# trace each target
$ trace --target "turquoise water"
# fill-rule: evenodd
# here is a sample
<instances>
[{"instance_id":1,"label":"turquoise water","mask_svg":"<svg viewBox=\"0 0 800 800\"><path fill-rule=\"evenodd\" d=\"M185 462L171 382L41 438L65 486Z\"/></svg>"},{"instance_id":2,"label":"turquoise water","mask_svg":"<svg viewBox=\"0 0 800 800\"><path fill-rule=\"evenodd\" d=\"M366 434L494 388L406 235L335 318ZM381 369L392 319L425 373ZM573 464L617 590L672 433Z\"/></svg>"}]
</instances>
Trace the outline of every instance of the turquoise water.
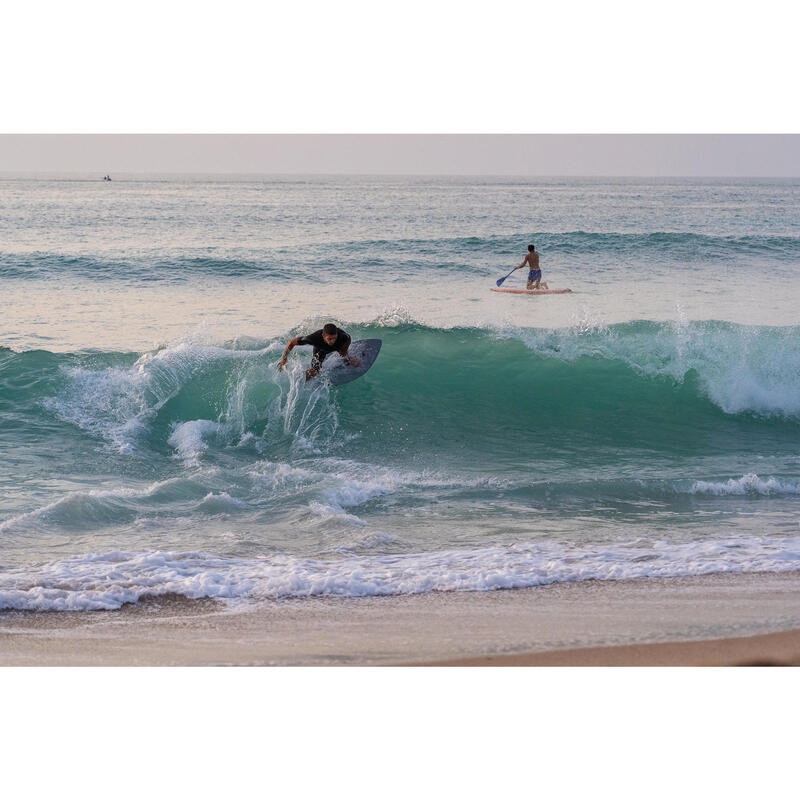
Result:
<instances>
[{"instance_id":1,"label":"turquoise water","mask_svg":"<svg viewBox=\"0 0 800 800\"><path fill-rule=\"evenodd\" d=\"M578 580L800 568L800 335L797 268L800 257L800 182L471 179L119 177L110 185L90 178L0 178L0 280L4 289L0 333L0 608L111 609L146 596L169 593L243 601L287 595L367 595L442 590L481 590ZM308 353L296 349L284 374L274 368L287 338L335 320L356 338L383 338L381 355L367 377L340 388L302 380ZM550 286L573 288L571 296L497 296L488 289L521 260L530 241L536 242ZM519 272L504 285L522 286Z\"/></svg>"}]
</instances>

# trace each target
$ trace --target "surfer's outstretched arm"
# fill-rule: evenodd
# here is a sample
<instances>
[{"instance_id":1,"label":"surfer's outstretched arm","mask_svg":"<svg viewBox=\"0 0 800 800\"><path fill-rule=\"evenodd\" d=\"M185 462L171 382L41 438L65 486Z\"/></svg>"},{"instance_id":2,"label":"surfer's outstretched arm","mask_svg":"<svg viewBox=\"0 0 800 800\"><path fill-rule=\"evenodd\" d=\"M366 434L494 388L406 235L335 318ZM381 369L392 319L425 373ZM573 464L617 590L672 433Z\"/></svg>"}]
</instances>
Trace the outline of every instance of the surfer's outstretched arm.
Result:
<instances>
[{"instance_id":1,"label":"surfer's outstretched arm","mask_svg":"<svg viewBox=\"0 0 800 800\"><path fill-rule=\"evenodd\" d=\"M278 369L282 370L286 363L288 358L288 356L292 349L299 344L299 337L295 337L290 339L286 346L283 354L277 365Z\"/></svg>"}]
</instances>

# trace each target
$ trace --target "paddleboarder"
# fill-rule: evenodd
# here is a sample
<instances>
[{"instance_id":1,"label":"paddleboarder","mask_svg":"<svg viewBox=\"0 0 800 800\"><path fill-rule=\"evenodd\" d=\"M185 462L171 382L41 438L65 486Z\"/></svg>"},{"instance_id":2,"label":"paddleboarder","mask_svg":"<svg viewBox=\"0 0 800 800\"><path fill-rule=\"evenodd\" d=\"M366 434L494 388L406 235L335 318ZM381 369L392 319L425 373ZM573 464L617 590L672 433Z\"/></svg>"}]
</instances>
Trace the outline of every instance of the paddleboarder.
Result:
<instances>
[{"instance_id":1,"label":"paddleboarder","mask_svg":"<svg viewBox=\"0 0 800 800\"><path fill-rule=\"evenodd\" d=\"M318 374L324 360L331 352L337 352L350 364L356 367L360 365L360 360L354 356L348 356L348 349L352 340L347 333L332 323L327 323L319 330L307 335L292 338L287 344L281 359L277 365L279 370L283 369L287 361L288 355L295 346L313 346L313 351L310 366L305 373L306 381Z\"/></svg>"},{"instance_id":2,"label":"paddleboarder","mask_svg":"<svg viewBox=\"0 0 800 800\"><path fill-rule=\"evenodd\" d=\"M539 263L539 256L536 252L533 244L528 245L528 252L520 265L514 269L520 269L528 265L529 271L526 287L527 290L532 290L549 289L548 284L541 281L542 274Z\"/></svg>"}]
</instances>

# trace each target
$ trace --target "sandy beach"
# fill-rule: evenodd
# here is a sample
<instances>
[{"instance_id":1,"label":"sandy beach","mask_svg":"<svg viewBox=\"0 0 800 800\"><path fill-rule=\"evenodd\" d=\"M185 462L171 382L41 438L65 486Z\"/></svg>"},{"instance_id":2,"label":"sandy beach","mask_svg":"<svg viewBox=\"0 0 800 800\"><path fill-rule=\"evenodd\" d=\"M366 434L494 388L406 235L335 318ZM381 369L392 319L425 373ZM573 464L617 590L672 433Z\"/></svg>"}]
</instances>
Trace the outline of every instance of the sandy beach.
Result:
<instances>
[{"instance_id":1,"label":"sandy beach","mask_svg":"<svg viewBox=\"0 0 800 800\"><path fill-rule=\"evenodd\" d=\"M722 639L585 648L537 653L524 653L501 656L488 656L431 662L419 666L510 666L514 667L527 666L635 666L800 666L800 630L779 633Z\"/></svg>"},{"instance_id":2,"label":"sandy beach","mask_svg":"<svg viewBox=\"0 0 800 800\"><path fill-rule=\"evenodd\" d=\"M313 598L270 602L234 609L217 602L164 598L105 612L6 612L0 615L0 665L461 665L490 666L799 664L800 654L800 573L764 573L634 581L597 581L493 592L454 592L379 598Z\"/></svg>"}]
</instances>

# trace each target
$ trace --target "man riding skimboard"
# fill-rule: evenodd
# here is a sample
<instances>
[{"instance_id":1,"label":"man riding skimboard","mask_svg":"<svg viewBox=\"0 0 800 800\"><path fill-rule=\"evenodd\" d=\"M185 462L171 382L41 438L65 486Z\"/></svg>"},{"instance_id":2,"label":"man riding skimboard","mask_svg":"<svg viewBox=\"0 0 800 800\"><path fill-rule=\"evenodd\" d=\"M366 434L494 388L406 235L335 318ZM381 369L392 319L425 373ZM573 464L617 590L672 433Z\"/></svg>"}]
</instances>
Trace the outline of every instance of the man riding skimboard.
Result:
<instances>
[{"instance_id":1,"label":"man riding skimboard","mask_svg":"<svg viewBox=\"0 0 800 800\"><path fill-rule=\"evenodd\" d=\"M348 334L332 323L327 323L319 330L307 335L292 338L287 344L283 354L277 365L281 371L287 362L288 355L295 346L313 346L313 351L310 366L305 372L306 380L310 379L319 373L323 361L331 352L338 352L346 362L356 367L360 365L360 360L354 356L348 356L348 349L352 340Z\"/></svg>"}]
</instances>

